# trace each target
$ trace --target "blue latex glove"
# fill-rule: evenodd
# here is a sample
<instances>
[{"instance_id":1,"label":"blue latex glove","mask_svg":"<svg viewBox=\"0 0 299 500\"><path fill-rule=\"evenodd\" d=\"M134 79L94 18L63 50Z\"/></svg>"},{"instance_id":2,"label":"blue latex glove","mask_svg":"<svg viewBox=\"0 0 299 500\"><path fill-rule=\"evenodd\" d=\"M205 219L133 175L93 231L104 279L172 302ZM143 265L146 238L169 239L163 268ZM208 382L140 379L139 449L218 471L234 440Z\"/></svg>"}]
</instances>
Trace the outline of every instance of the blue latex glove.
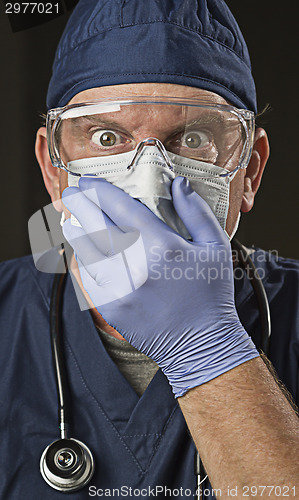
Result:
<instances>
[{"instance_id":1,"label":"blue latex glove","mask_svg":"<svg viewBox=\"0 0 299 500\"><path fill-rule=\"evenodd\" d=\"M73 226L69 219L64 223L63 230L64 235L74 249L84 287L103 318L136 348L155 360L168 378L176 397L181 396L189 389L202 384L259 355L256 348L241 324L235 308L232 260L230 242L208 205L190 186L188 181L181 177L175 178L172 185L173 204L192 237L192 241L187 241L158 218L144 205L113 185L102 179L83 178L79 181L79 188L67 188L63 194L63 203L78 220L82 227Z\"/></svg>"}]
</instances>

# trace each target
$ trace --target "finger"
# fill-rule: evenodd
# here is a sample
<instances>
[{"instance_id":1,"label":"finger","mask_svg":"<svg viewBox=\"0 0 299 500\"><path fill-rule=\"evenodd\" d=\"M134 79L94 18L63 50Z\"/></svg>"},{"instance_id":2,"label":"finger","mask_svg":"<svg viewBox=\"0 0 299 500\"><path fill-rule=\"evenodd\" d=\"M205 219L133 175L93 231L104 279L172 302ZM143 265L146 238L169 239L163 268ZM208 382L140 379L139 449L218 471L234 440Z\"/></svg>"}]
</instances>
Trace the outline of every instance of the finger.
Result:
<instances>
[{"instance_id":1,"label":"finger","mask_svg":"<svg viewBox=\"0 0 299 500\"><path fill-rule=\"evenodd\" d=\"M79 258L83 265L88 271L91 276L95 279L97 272L97 266L98 262L104 260L107 256L99 251L82 227L75 226L71 224L71 220L67 219L63 225L63 233L66 239L74 250L76 257L76 261Z\"/></svg>"},{"instance_id":2,"label":"finger","mask_svg":"<svg viewBox=\"0 0 299 500\"><path fill-rule=\"evenodd\" d=\"M118 228L107 216L101 209L98 201L97 205L83 194L78 188L71 187L64 190L62 196L63 202L73 215L77 218L85 232L90 238L98 249L105 255L112 255L118 252L118 248L122 246L123 238L123 228ZM92 200L97 200L97 195L94 189L90 189L88 193Z\"/></svg>"},{"instance_id":3,"label":"finger","mask_svg":"<svg viewBox=\"0 0 299 500\"><path fill-rule=\"evenodd\" d=\"M95 279L100 269L102 269L102 261L105 260L105 266L108 260L112 261L119 257L123 252L128 253L130 248L135 248L137 243L140 239L140 233L137 229L125 233L115 226L107 229L87 234L84 227L72 226L70 218L63 224L63 234L74 250L77 257L79 257L91 276Z\"/></svg>"},{"instance_id":4,"label":"finger","mask_svg":"<svg viewBox=\"0 0 299 500\"><path fill-rule=\"evenodd\" d=\"M174 180L172 184L172 189L173 203L176 211L188 230L194 242L200 243L203 242L223 242L226 238L225 234L208 204L192 189L188 180L178 175Z\"/></svg>"},{"instance_id":5,"label":"finger","mask_svg":"<svg viewBox=\"0 0 299 500\"><path fill-rule=\"evenodd\" d=\"M106 181L105 179L94 179L81 177L79 184L81 191L85 193L86 190L95 189L97 193L99 204L103 210L117 226L122 227L130 226L144 232L148 226L152 229L161 228L161 223L164 227L166 225L144 205L119 188Z\"/></svg>"},{"instance_id":6,"label":"finger","mask_svg":"<svg viewBox=\"0 0 299 500\"><path fill-rule=\"evenodd\" d=\"M81 193L80 189L73 187L68 187L63 191L62 196L62 200L64 204L73 215L77 218L81 225L85 229L86 233L92 233L106 228L105 216L99 204L97 205ZM92 193L92 197L96 199L96 193Z\"/></svg>"},{"instance_id":7,"label":"finger","mask_svg":"<svg viewBox=\"0 0 299 500\"><path fill-rule=\"evenodd\" d=\"M92 202L101 209L100 204L96 189L92 187L86 187L85 189L81 189L81 185L80 182L82 178L82 176L79 180L79 188L82 193ZM106 215L105 221L107 225L108 226L113 225L111 226L115 226L115 225L107 215L108 214L104 214ZM96 180L97 180L97 178L93 179ZM89 178L84 178L87 179Z\"/></svg>"},{"instance_id":8,"label":"finger","mask_svg":"<svg viewBox=\"0 0 299 500\"><path fill-rule=\"evenodd\" d=\"M96 275L92 276L89 272L89 270L84 267L80 261L80 258L76 258L78 263L83 286L88 293L95 307L99 307L119 299L128 295L134 292L124 260L120 253L118 255L99 263Z\"/></svg>"}]
</instances>

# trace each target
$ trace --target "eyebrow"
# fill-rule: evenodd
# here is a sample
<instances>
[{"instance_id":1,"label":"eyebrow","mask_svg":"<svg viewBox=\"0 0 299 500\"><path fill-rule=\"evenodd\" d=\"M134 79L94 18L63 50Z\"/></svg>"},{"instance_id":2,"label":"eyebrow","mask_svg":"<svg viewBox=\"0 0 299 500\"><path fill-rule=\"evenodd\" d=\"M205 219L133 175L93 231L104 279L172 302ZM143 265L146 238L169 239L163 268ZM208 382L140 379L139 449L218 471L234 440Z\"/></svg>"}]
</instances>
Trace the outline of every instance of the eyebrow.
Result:
<instances>
[{"instance_id":1,"label":"eyebrow","mask_svg":"<svg viewBox=\"0 0 299 500\"><path fill-rule=\"evenodd\" d=\"M212 114L208 114L210 115L207 115L195 118L191 121L187 123L184 124L184 128L189 128L200 125L212 123L212 122L220 124L224 122L224 120L223 116L213 116ZM183 127L179 125L176 127L178 131L179 130Z\"/></svg>"},{"instance_id":2,"label":"eyebrow","mask_svg":"<svg viewBox=\"0 0 299 500\"><path fill-rule=\"evenodd\" d=\"M183 130L187 130L196 127L208 125L212 123L216 123L219 126L227 122L227 128L235 126L236 124L239 125L238 120L236 123L236 118L232 115L231 120L227 120L223 115L217 115L209 114L202 117L198 117L189 122L184 124L184 126L180 125L174 128L171 132L171 138ZM233 122L228 125L228 121L232 121Z\"/></svg>"},{"instance_id":3,"label":"eyebrow","mask_svg":"<svg viewBox=\"0 0 299 500\"><path fill-rule=\"evenodd\" d=\"M207 125L213 123L217 123L219 126L225 122L232 121L233 126L236 122L236 117L232 115L230 121L221 114L207 113L207 114L197 117L188 123L183 122L171 130L171 136L175 135L183 130L197 126ZM102 115L100 119L96 117L98 115L90 115L76 118L72 118L72 124L74 128L78 128L86 124L86 125L91 124L105 128L112 129L116 129L127 134L131 132L122 126L119 122L112 120L103 120Z\"/></svg>"},{"instance_id":4,"label":"eyebrow","mask_svg":"<svg viewBox=\"0 0 299 500\"><path fill-rule=\"evenodd\" d=\"M109 124L112 126L119 126L119 123L112 120L106 120L95 118L99 115L93 115L89 116L86 116L78 118L72 119L77 122L77 121L81 122L81 121L85 122L89 122L99 124Z\"/></svg>"},{"instance_id":5,"label":"eyebrow","mask_svg":"<svg viewBox=\"0 0 299 500\"><path fill-rule=\"evenodd\" d=\"M106 120L94 118L94 116L83 116L85 117L74 118L72 119L72 123L74 128L78 128L83 125L93 124L94 125L101 126L105 128L112 128L110 129L116 128L124 132L128 133L128 132L125 128L121 126L119 122L116 122L112 120Z\"/></svg>"}]
</instances>

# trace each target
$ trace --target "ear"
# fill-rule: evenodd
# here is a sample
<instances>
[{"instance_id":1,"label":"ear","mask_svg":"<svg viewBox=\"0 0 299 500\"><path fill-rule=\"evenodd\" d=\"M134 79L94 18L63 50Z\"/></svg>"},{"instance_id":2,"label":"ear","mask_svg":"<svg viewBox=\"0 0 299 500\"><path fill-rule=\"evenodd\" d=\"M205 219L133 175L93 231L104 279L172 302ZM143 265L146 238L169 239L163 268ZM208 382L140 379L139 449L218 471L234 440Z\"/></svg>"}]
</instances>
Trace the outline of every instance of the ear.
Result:
<instances>
[{"instance_id":1,"label":"ear","mask_svg":"<svg viewBox=\"0 0 299 500\"><path fill-rule=\"evenodd\" d=\"M241 212L247 212L251 210L254 203L254 199L259 187L263 173L265 167L269 156L269 147L268 138L265 130L261 128L257 128L255 134L253 149L252 153L246 172L244 179L244 190L241 208Z\"/></svg>"},{"instance_id":2,"label":"ear","mask_svg":"<svg viewBox=\"0 0 299 500\"><path fill-rule=\"evenodd\" d=\"M40 166L45 186L51 198L53 205L57 211L62 212L62 207L60 191L60 169L52 165L49 154L47 142L46 127L42 127L37 131L35 147L35 151L36 157Z\"/></svg>"}]
</instances>

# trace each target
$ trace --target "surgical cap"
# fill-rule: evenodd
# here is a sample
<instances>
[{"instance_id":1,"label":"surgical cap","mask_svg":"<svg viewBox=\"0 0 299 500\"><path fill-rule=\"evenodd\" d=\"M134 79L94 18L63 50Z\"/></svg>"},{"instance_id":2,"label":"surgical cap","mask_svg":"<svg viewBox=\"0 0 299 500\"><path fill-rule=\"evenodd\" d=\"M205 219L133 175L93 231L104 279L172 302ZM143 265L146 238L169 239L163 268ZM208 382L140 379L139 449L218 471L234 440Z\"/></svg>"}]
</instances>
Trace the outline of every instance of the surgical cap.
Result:
<instances>
[{"instance_id":1,"label":"surgical cap","mask_svg":"<svg viewBox=\"0 0 299 500\"><path fill-rule=\"evenodd\" d=\"M232 14L223 0L81 0L72 13L58 46L53 66L53 72L48 91L47 100L48 108L63 106L76 94L89 88L120 84L155 82L178 84L196 87L216 93L237 107L246 108L256 112L256 94L247 47L239 28Z\"/></svg>"}]
</instances>

